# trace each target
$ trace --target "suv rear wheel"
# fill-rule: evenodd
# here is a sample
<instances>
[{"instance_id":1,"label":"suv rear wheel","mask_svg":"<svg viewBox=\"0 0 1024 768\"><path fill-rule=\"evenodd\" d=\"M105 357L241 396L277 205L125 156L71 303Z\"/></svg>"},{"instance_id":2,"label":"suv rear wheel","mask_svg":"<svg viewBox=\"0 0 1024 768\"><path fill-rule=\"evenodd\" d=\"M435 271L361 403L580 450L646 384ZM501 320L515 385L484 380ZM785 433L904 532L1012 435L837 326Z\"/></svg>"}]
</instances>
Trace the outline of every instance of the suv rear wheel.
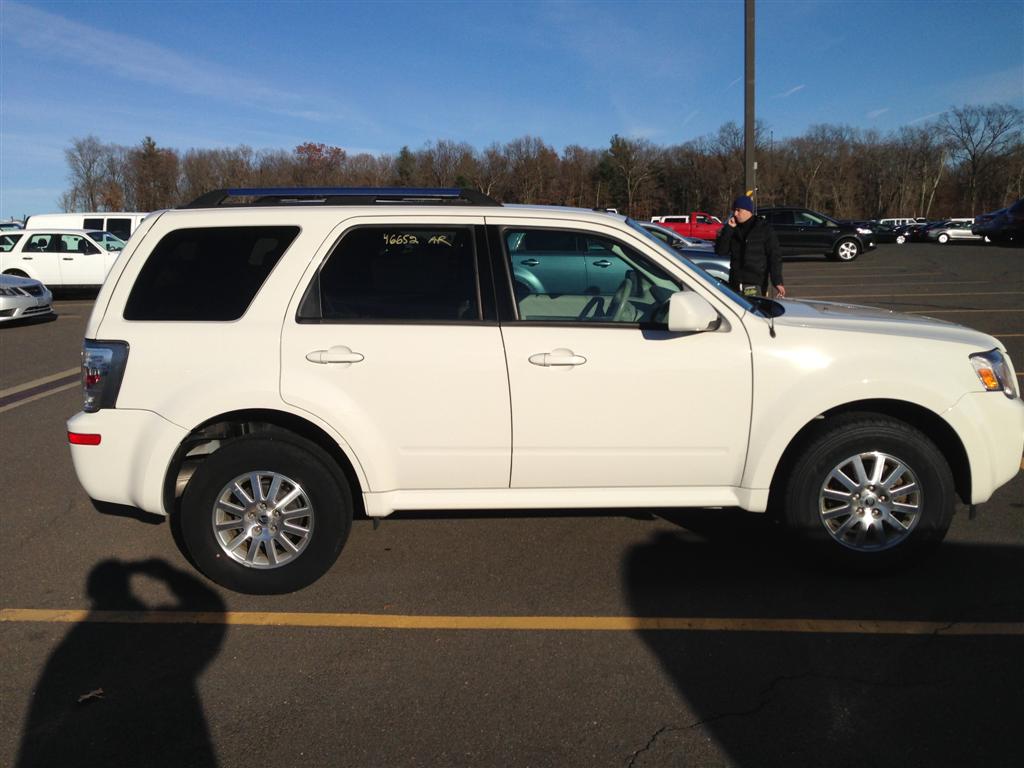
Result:
<instances>
[{"instance_id":1,"label":"suv rear wheel","mask_svg":"<svg viewBox=\"0 0 1024 768\"><path fill-rule=\"evenodd\" d=\"M318 449L295 442L262 437L243 437L222 447L199 465L182 498L181 530L188 551L201 571L215 582L235 591L254 594L275 594L295 591L313 582L331 567L343 547L352 523L352 493L342 477L330 471Z\"/></svg>"},{"instance_id":2,"label":"suv rear wheel","mask_svg":"<svg viewBox=\"0 0 1024 768\"><path fill-rule=\"evenodd\" d=\"M898 565L917 557L940 542L949 527L954 509L955 489L951 471L943 455L926 435L906 423L876 414L853 414L836 418L827 429L809 443L795 463L785 490L783 519L795 536L826 560L864 570L876 570Z\"/></svg>"},{"instance_id":3,"label":"suv rear wheel","mask_svg":"<svg viewBox=\"0 0 1024 768\"><path fill-rule=\"evenodd\" d=\"M836 245L833 254L836 259L842 261L851 261L857 258L860 252L860 245L856 240L848 238L839 241Z\"/></svg>"}]
</instances>

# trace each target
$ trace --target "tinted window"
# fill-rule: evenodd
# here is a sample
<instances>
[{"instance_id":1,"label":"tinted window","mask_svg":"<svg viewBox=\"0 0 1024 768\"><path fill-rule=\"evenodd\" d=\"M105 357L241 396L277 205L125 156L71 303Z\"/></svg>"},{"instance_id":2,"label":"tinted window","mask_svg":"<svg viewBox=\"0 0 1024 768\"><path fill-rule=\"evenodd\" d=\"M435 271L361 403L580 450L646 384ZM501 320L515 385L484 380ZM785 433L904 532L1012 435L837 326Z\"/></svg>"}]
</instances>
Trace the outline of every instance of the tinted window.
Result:
<instances>
[{"instance_id":1,"label":"tinted window","mask_svg":"<svg viewBox=\"0 0 1024 768\"><path fill-rule=\"evenodd\" d=\"M813 227L822 227L826 226L826 221L822 218L816 215L806 211L801 211L796 213L795 218L795 222L798 226Z\"/></svg>"},{"instance_id":2,"label":"tinted window","mask_svg":"<svg viewBox=\"0 0 1024 768\"><path fill-rule=\"evenodd\" d=\"M89 229L104 230L104 220L101 218L85 218L84 220L83 229Z\"/></svg>"},{"instance_id":3,"label":"tinted window","mask_svg":"<svg viewBox=\"0 0 1024 768\"><path fill-rule=\"evenodd\" d=\"M18 234L17 235L5 234L0 237L0 252L7 252L11 251L22 235Z\"/></svg>"},{"instance_id":4,"label":"tinted window","mask_svg":"<svg viewBox=\"0 0 1024 768\"><path fill-rule=\"evenodd\" d=\"M777 211L766 214L766 218L769 224L776 225L793 225L793 214L789 211Z\"/></svg>"},{"instance_id":5,"label":"tinted window","mask_svg":"<svg viewBox=\"0 0 1024 768\"><path fill-rule=\"evenodd\" d=\"M115 235L123 240L127 240L131 233L131 220L127 218L107 218L106 227L100 225L96 227L99 229L104 229ZM87 222L85 229L91 228Z\"/></svg>"},{"instance_id":6,"label":"tinted window","mask_svg":"<svg viewBox=\"0 0 1024 768\"><path fill-rule=\"evenodd\" d=\"M319 273L320 312L325 320L344 320L468 321L480 319L473 231L468 228L382 227L366 227L353 230L344 236ZM299 317L308 317L308 312L301 312Z\"/></svg>"},{"instance_id":7,"label":"tinted window","mask_svg":"<svg viewBox=\"0 0 1024 768\"><path fill-rule=\"evenodd\" d=\"M124 318L130 320L230 321L242 316L277 262L300 231L297 227L221 227L178 230L167 235L157 244L137 278L127 302Z\"/></svg>"}]
</instances>

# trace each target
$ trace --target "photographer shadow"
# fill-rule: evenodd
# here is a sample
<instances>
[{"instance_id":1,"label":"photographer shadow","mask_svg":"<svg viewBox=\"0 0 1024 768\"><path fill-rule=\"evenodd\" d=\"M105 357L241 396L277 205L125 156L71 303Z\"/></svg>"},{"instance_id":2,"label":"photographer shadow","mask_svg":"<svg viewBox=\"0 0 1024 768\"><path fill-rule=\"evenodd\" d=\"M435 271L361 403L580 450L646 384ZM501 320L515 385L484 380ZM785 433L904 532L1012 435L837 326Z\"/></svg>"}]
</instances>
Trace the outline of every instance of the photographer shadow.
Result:
<instances>
[{"instance_id":1,"label":"photographer shadow","mask_svg":"<svg viewBox=\"0 0 1024 768\"><path fill-rule=\"evenodd\" d=\"M772 524L725 510L662 515L681 529L663 530L628 551L623 562L624 587L634 616L720 619L726 628L694 631L650 630L638 632L685 704L676 722L665 722L633 759L632 766L692 763L711 766L931 766L1020 764L1024 751L1011 724L1024 719L1024 666L1019 659L1019 634L950 632L957 623L1021 625L1024 610L1019 587L1024 570L1020 547L946 543L929 559L901 572L872 576L843 574L804 563Z\"/></svg>"},{"instance_id":2,"label":"photographer shadow","mask_svg":"<svg viewBox=\"0 0 1024 768\"><path fill-rule=\"evenodd\" d=\"M105 561L92 568L87 585L92 605L88 617L73 626L51 655L32 694L16 765L20 767L59 766L66 768L106 766L217 766L217 762L197 687L199 676L219 651L225 630L224 623L174 624L145 621L161 611L222 613L226 608L218 595L197 579L156 558L139 562ZM171 593L172 604L149 605L135 593L138 585ZM147 576L152 583L143 585L131 583L134 576Z\"/></svg>"}]
</instances>

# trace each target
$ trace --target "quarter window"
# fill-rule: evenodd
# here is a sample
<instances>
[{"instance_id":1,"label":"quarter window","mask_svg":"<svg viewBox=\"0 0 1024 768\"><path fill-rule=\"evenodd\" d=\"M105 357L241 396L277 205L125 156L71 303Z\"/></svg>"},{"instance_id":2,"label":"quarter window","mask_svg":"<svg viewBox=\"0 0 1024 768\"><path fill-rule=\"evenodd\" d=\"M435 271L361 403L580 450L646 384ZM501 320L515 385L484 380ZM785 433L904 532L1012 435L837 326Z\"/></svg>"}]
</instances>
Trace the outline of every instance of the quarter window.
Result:
<instances>
[{"instance_id":1,"label":"quarter window","mask_svg":"<svg viewBox=\"0 0 1024 768\"><path fill-rule=\"evenodd\" d=\"M638 324L655 321L657 313L669 296L680 288L670 276L629 247L604 236L579 231L506 229L503 236L520 319L526 321Z\"/></svg>"},{"instance_id":2,"label":"quarter window","mask_svg":"<svg viewBox=\"0 0 1024 768\"><path fill-rule=\"evenodd\" d=\"M143 267L129 295L124 314L126 320L231 321L242 316L277 262L298 234L300 228L291 226L227 227L182 229L169 233L156 246Z\"/></svg>"},{"instance_id":3,"label":"quarter window","mask_svg":"<svg viewBox=\"0 0 1024 768\"><path fill-rule=\"evenodd\" d=\"M372 226L358 228L346 233L325 263L299 314L299 319L314 319L316 314L309 299L319 293L320 315L324 320L354 321L475 321L480 319L474 234L471 228L443 227L387 227Z\"/></svg>"},{"instance_id":4,"label":"quarter window","mask_svg":"<svg viewBox=\"0 0 1024 768\"><path fill-rule=\"evenodd\" d=\"M0 236L0 252L10 252L21 237L21 235L15 235L5 234Z\"/></svg>"}]
</instances>

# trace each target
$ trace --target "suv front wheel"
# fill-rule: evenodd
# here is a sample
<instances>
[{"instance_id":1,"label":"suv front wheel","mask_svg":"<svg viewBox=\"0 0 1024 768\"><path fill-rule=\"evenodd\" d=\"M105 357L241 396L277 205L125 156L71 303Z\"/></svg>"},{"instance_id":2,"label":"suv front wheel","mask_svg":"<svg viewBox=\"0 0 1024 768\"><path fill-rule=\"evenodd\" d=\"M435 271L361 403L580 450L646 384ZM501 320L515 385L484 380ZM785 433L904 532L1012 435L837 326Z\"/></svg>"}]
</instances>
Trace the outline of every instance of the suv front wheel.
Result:
<instances>
[{"instance_id":1,"label":"suv front wheel","mask_svg":"<svg viewBox=\"0 0 1024 768\"><path fill-rule=\"evenodd\" d=\"M784 494L783 520L796 537L824 560L864 570L876 570L899 565L926 552L941 541L949 527L954 509L955 489L950 467L934 443L923 433L908 424L877 414L853 414L836 418L817 438L810 441L794 464Z\"/></svg>"},{"instance_id":2,"label":"suv front wheel","mask_svg":"<svg viewBox=\"0 0 1024 768\"><path fill-rule=\"evenodd\" d=\"M833 254L836 259L842 261L852 261L857 258L860 252L860 244L854 239L847 238L839 241L836 245Z\"/></svg>"},{"instance_id":3,"label":"suv front wheel","mask_svg":"<svg viewBox=\"0 0 1024 768\"><path fill-rule=\"evenodd\" d=\"M253 594L276 594L294 591L314 582L334 564L348 535L352 519L352 496L343 479L329 470L319 450L288 441L263 437L242 437L222 447L200 465L187 486L181 506L181 529L185 544L197 567L213 581L235 591Z\"/></svg>"}]
</instances>

